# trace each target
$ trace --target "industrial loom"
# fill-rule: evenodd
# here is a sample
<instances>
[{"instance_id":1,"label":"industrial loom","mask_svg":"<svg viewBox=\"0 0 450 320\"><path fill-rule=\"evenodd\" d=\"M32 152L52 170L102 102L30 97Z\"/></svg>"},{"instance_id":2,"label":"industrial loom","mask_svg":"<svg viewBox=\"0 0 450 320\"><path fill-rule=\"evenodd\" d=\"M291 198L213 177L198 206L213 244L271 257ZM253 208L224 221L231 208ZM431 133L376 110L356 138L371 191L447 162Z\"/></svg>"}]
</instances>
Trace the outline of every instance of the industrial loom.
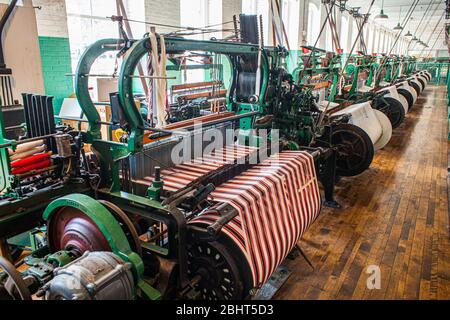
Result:
<instances>
[{"instance_id":1,"label":"industrial loom","mask_svg":"<svg viewBox=\"0 0 450 320\"><path fill-rule=\"evenodd\" d=\"M297 84L285 68L288 52L282 47L265 47L255 34L254 17L241 16L240 41L204 41L149 35L142 39L102 39L89 46L80 59L75 76L76 97L86 119L77 119L88 124L86 132L45 118L51 98L26 95L31 104L26 137L19 140L7 140L0 115L0 153L2 164L0 206L0 237L5 245L5 239L37 227L46 236L23 260L18 271L8 260L0 257L0 297L10 299L103 299L194 299L227 300L253 297L296 246L299 239L318 216L322 205L338 206L332 196L337 175L356 175L367 167L368 154L357 155L354 144L366 151L362 134L350 122L349 114L332 115L323 114L310 90ZM89 80L93 63L105 53L116 54L121 60L117 92L111 92L111 119L102 120L89 93ZM207 65L202 70L211 70L211 78L202 83L169 85L162 80L174 80L171 71L192 67L186 60L196 57ZM136 77L149 80L151 96L146 98L147 114L141 112L134 86ZM218 78L220 61L227 61L231 68L229 85L225 87L226 79ZM151 57L150 74L136 76L136 70L145 57ZM13 156L31 150L36 157L31 168L25 156L17 162ZM102 125L110 129L108 137L102 136ZM168 100L163 96L168 90L173 94ZM82 284L75 287L66 284L74 282ZM7 253L7 246L3 245L2 253ZM198 109L198 98L204 99Z\"/></svg>"},{"instance_id":2,"label":"industrial loom","mask_svg":"<svg viewBox=\"0 0 450 320\"><path fill-rule=\"evenodd\" d=\"M198 51L224 55L233 65L232 79L226 98L227 111L217 109L193 119L178 119L160 127L154 127L141 115L133 94L133 75L138 63L152 48L151 39L134 40L106 39L98 41L88 48L80 60L75 79L77 98L88 122L88 131L82 132L63 124L45 123L49 131L33 133L42 117L30 117L27 127L29 135L20 140L8 140L0 130L0 150L2 157L2 184L0 226L2 238L6 238L45 224L46 241L25 258L19 272L4 258L0 259L2 271L0 293L3 298L28 299L33 295L43 299L171 299L176 298L225 300L247 298L256 293L293 249L301 236L318 215L322 204L319 188L319 178L326 187L327 198L331 200L334 183L333 148L301 146L294 150L271 150L271 136L259 136L256 123L267 116L266 107L277 81L271 74L279 54L276 48L263 49L262 65L254 64L260 51L257 45L230 42L200 41L166 37L164 41L167 54L172 57ZM111 95L112 122L102 122L87 89L91 66L98 57L109 51L117 51L118 43L123 59L119 76L119 91ZM194 143L212 130L225 135L231 129L236 139L225 139L210 150L208 141L202 142L200 156L193 150L181 151L182 161L175 161L172 155L182 143ZM45 145L33 163L42 162L42 167L27 168L28 162L20 160L21 171L17 171L12 155ZM101 125L121 130L120 141L111 141L101 136ZM42 101L47 101L45 97L27 96L34 107L30 109L44 111ZM260 96L254 96L256 68L261 68ZM80 287L67 286L68 281L82 283ZM87 271L83 274L76 273L81 268Z\"/></svg>"}]
</instances>

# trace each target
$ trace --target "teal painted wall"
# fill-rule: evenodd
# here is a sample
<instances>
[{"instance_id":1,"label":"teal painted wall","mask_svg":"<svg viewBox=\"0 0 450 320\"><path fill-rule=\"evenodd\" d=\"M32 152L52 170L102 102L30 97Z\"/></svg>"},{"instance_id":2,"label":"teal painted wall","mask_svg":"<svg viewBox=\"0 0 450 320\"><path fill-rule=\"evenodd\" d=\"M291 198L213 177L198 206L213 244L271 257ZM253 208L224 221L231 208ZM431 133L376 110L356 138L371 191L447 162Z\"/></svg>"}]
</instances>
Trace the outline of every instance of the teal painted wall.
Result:
<instances>
[{"instance_id":1,"label":"teal painted wall","mask_svg":"<svg viewBox=\"0 0 450 320\"><path fill-rule=\"evenodd\" d=\"M68 38L52 37L39 37L39 41L43 72L45 90L47 95L54 96L54 104L55 114L59 114L60 109L64 98L68 97L74 91L73 84L73 78L65 75L72 73L70 47Z\"/></svg>"}]
</instances>

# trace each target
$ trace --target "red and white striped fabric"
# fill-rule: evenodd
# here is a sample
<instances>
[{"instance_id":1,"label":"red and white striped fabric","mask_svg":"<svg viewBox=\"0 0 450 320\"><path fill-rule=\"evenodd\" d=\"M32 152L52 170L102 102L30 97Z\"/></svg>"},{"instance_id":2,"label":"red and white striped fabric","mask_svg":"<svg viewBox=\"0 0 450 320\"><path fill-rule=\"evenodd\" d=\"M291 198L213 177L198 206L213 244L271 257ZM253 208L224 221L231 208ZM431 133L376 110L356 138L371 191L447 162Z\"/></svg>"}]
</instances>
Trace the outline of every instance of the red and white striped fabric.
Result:
<instances>
[{"instance_id":1,"label":"red and white striped fabric","mask_svg":"<svg viewBox=\"0 0 450 320\"><path fill-rule=\"evenodd\" d=\"M256 288L264 284L293 248L310 224L316 219L321 207L321 199L315 170L313 157L305 152L283 152L276 158L271 158L245 172L241 175L219 186L212 195L214 201L222 203L228 203L238 210L239 215L223 228L222 230L244 253L253 275L253 281ZM200 216L190 222L191 224L210 225L220 218L217 214L209 213Z\"/></svg>"},{"instance_id":2,"label":"red and white striped fabric","mask_svg":"<svg viewBox=\"0 0 450 320\"><path fill-rule=\"evenodd\" d=\"M313 158L309 153L298 151L289 151L270 158L217 187L211 195L211 200L219 204L227 203L233 206L240 214L222 229L223 233L229 237L244 254L252 272L254 286L259 287L264 284L293 248L301 236L318 215L321 207L321 201L318 183ZM257 152L257 148L230 146L216 152L212 155L176 166L172 169L162 171L165 189L169 191L176 191L198 178L235 160L249 155L253 152ZM188 223L204 226L211 225L221 217L216 213L211 210L193 219ZM154 179L149 177L140 182L150 185Z\"/></svg>"},{"instance_id":3,"label":"red and white striped fabric","mask_svg":"<svg viewBox=\"0 0 450 320\"><path fill-rule=\"evenodd\" d=\"M207 174L239 159L244 159L252 154L257 154L258 149L254 147L238 146L233 145L231 146L227 146L221 149L213 151L210 155L181 164L169 169L161 170L161 176L164 181L164 189L171 192L174 192L184 187L193 181ZM136 182L150 186L153 181L154 177L146 177L142 180Z\"/></svg>"}]
</instances>

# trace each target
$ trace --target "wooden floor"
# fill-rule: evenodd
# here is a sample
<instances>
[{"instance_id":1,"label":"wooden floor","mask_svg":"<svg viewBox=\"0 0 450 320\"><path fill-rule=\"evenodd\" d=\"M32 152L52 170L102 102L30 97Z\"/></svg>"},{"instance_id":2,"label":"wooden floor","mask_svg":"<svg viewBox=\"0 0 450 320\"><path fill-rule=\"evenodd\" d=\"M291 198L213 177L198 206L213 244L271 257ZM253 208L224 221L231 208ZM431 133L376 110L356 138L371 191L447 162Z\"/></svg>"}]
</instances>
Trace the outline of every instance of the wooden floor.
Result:
<instances>
[{"instance_id":1,"label":"wooden floor","mask_svg":"<svg viewBox=\"0 0 450 320\"><path fill-rule=\"evenodd\" d=\"M315 267L314 272L301 257L288 261L288 266L293 272L287 282L276 295L275 299L450 299L450 254L448 180L447 104L445 87L428 86L400 128L396 129L389 145L377 154L371 169L358 177L339 181L337 200L344 206L341 210L324 209L321 215L299 243ZM369 290L367 286L367 268L372 265L379 266L381 273L381 289Z\"/></svg>"}]
</instances>

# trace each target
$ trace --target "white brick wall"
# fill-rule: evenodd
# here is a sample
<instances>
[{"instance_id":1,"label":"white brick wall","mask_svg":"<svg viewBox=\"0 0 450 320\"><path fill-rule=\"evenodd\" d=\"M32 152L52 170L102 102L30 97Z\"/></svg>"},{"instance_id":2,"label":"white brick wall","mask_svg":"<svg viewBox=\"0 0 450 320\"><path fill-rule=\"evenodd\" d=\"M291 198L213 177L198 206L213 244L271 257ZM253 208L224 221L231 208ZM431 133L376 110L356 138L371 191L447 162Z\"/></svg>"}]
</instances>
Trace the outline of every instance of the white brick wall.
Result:
<instances>
[{"instance_id":1,"label":"white brick wall","mask_svg":"<svg viewBox=\"0 0 450 320\"><path fill-rule=\"evenodd\" d=\"M225 22L231 21L233 20L233 16L236 15L239 17L239 15L242 11L242 1L244 0L222 0L222 21ZM226 26L228 27L232 27L232 24L228 25Z\"/></svg>"},{"instance_id":2,"label":"white brick wall","mask_svg":"<svg viewBox=\"0 0 450 320\"><path fill-rule=\"evenodd\" d=\"M38 35L40 36L63 37L68 38L67 16L66 11L65 0L33 0L33 6L40 6L43 8L40 10L36 9L36 14L38 30Z\"/></svg>"},{"instance_id":3,"label":"white brick wall","mask_svg":"<svg viewBox=\"0 0 450 320\"><path fill-rule=\"evenodd\" d=\"M180 0L145 0L145 18L147 22L154 23L159 23L163 24L179 26L180 24ZM172 28L156 27L156 32L164 33L176 30ZM147 30L150 31L150 25Z\"/></svg>"},{"instance_id":4,"label":"white brick wall","mask_svg":"<svg viewBox=\"0 0 450 320\"><path fill-rule=\"evenodd\" d=\"M224 30L225 29L233 29L234 25L233 23L227 23L227 22L233 21L233 16L236 15L238 20L239 20L239 16L242 12L242 1L246 1L244 0L222 0L222 22L228 24L223 25ZM234 32L225 32L227 33L223 33L223 37L228 37L234 35Z\"/></svg>"}]
</instances>

